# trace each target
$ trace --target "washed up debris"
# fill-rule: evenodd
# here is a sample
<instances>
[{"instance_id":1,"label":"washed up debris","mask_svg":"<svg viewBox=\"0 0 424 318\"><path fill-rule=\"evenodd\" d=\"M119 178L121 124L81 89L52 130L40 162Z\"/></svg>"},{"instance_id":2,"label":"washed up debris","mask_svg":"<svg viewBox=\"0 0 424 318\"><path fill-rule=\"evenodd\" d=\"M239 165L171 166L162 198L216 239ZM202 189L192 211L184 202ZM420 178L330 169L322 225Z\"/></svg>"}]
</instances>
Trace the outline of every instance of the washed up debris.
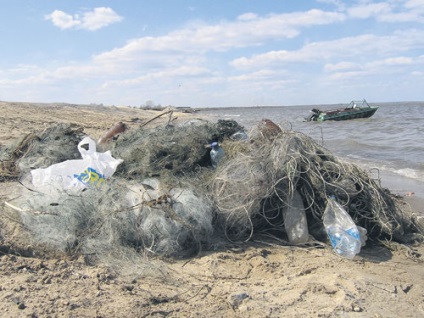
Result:
<instances>
[{"instance_id":1,"label":"washed up debris","mask_svg":"<svg viewBox=\"0 0 424 318\"><path fill-rule=\"evenodd\" d=\"M195 183L196 178L204 174L198 172L206 167L211 167L210 149L205 149L204 145L209 144L215 141L220 142L227 140L235 133L243 129L242 127L232 120L228 121L219 121L215 124L202 120L192 120L171 126L167 125L162 127L134 129L115 142L111 147L112 154L124 160L123 164L119 168L117 172L119 176L129 179L140 179L160 176L164 178L172 179L179 178L185 175L192 175L191 181Z\"/></svg>"},{"instance_id":2,"label":"washed up debris","mask_svg":"<svg viewBox=\"0 0 424 318\"><path fill-rule=\"evenodd\" d=\"M98 144L102 144L114 138L121 133L124 133L129 128L122 122L118 122L112 127L98 140Z\"/></svg>"},{"instance_id":3,"label":"washed up debris","mask_svg":"<svg viewBox=\"0 0 424 318\"><path fill-rule=\"evenodd\" d=\"M210 152L210 156L211 160L212 168L215 169L218 167L219 162L223 159L225 155L224 151L218 142L212 142L209 147L211 149Z\"/></svg>"},{"instance_id":4,"label":"washed up debris","mask_svg":"<svg viewBox=\"0 0 424 318\"><path fill-rule=\"evenodd\" d=\"M334 194L340 203L348 212L355 224L366 229L369 241L394 240L406 243L406 233L410 232L423 234L413 213L403 206L403 202L382 187L357 165L341 160L308 136L294 131L283 131L277 134L271 139L265 139L260 128L251 132L250 143L230 143L224 148L228 157L219 167L212 181L212 191L218 217L226 235L231 240L250 240L255 234L272 233L281 238L287 237L284 228L284 212L290 204L290 199L296 190L301 195L306 214L309 233L318 241L327 241L327 236L322 223L322 218L329 196ZM233 155L232 146L238 155Z\"/></svg>"},{"instance_id":5,"label":"washed up debris","mask_svg":"<svg viewBox=\"0 0 424 318\"><path fill-rule=\"evenodd\" d=\"M37 134L32 133L8 145L4 146L0 149L0 160L2 169L0 172L0 181L10 180L14 180L28 173L33 169L40 168L45 168L54 164L68 160L77 159L81 157L77 147L78 144L84 136L82 127L71 124L59 123L59 124L49 127Z\"/></svg>"},{"instance_id":6,"label":"washed up debris","mask_svg":"<svg viewBox=\"0 0 424 318\"><path fill-rule=\"evenodd\" d=\"M306 213L301 195L298 191L294 191L293 196L288 198L287 207L283 213L284 223L285 228L289 242L293 244L300 244L305 243L309 241L309 234L306 216Z\"/></svg>"},{"instance_id":7,"label":"washed up debris","mask_svg":"<svg viewBox=\"0 0 424 318\"><path fill-rule=\"evenodd\" d=\"M353 259L355 255L359 253L361 248L361 236L358 228L350 216L340 204L336 201L334 197L330 197L323 214L323 224L333 247L336 252L340 255L348 258Z\"/></svg>"},{"instance_id":8,"label":"washed up debris","mask_svg":"<svg viewBox=\"0 0 424 318\"><path fill-rule=\"evenodd\" d=\"M261 134L266 138L270 138L277 135L282 132L282 131L281 127L280 127L269 119L262 119L262 120L259 126Z\"/></svg>"},{"instance_id":9,"label":"washed up debris","mask_svg":"<svg viewBox=\"0 0 424 318\"><path fill-rule=\"evenodd\" d=\"M234 242L247 241L262 235L288 245L300 245L315 242L329 242L322 218L330 196L334 196L358 228L365 228L369 243L388 239L406 243L422 239L424 231L417 218L402 205L403 201L382 187L363 170L354 164L343 161L307 135L262 122L248 132L233 120L214 123L197 119L183 122L175 121L153 128L143 124L128 131L117 139L102 145L112 156L123 160L103 188L90 187L74 196L63 190L54 197L35 189L11 200L1 209L1 213L22 226L26 234L15 239L30 240L40 245L64 252L91 255L103 260L112 254L120 256L130 250L135 253L179 258L192 256L202 250L212 248L221 242ZM76 127L57 125L37 135L20 151L12 147L1 149L0 156L12 161L23 184L30 187L31 170L46 167L59 162L78 159L77 146L84 132ZM219 143L225 153L216 167L212 167L211 150L204 147L215 142ZM300 216L293 224L301 232L293 232L287 220L287 210Z\"/></svg>"},{"instance_id":10,"label":"washed up debris","mask_svg":"<svg viewBox=\"0 0 424 318\"><path fill-rule=\"evenodd\" d=\"M76 194L87 187L99 187L103 186L107 178L111 177L116 170L117 166L122 163L122 159L114 159L109 151L102 153L96 151L96 144L91 138L85 137L78 145L78 149L81 155L82 159L68 160L50 166L46 168L40 168L31 170L31 179L34 190L46 193L50 193L54 191L71 191Z\"/></svg>"}]
</instances>

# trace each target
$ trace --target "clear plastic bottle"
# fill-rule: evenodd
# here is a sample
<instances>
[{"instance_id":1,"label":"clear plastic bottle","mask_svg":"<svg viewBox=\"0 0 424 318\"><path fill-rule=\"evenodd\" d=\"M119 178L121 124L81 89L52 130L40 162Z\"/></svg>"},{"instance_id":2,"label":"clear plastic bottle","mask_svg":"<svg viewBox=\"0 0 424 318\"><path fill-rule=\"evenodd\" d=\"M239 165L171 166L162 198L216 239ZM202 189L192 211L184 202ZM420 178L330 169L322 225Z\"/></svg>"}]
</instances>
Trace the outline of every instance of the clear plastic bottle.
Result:
<instances>
[{"instance_id":1,"label":"clear plastic bottle","mask_svg":"<svg viewBox=\"0 0 424 318\"><path fill-rule=\"evenodd\" d=\"M332 245L336 253L347 258L352 259L360 252L361 246L361 239L359 231L357 227L350 216L340 204L336 202L334 198L329 198L326 208L323 215L323 221L325 229Z\"/></svg>"},{"instance_id":2,"label":"clear plastic bottle","mask_svg":"<svg viewBox=\"0 0 424 318\"><path fill-rule=\"evenodd\" d=\"M367 234L367 230L364 228L360 226L357 226L360 236L361 244L362 247L366 245L367 237L368 239Z\"/></svg>"},{"instance_id":3,"label":"clear plastic bottle","mask_svg":"<svg viewBox=\"0 0 424 318\"><path fill-rule=\"evenodd\" d=\"M288 206L284 213L284 221L285 229L287 233L289 241L293 244L299 244L307 242L309 239L309 234L305 210L302 199L299 192L295 191L292 198L288 201Z\"/></svg>"},{"instance_id":4,"label":"clear plastic bottle","mask_svg":"<svg viewBox=\"0 0 424 318\"><path fill-rule=\"evenodd\" d=\"M217 142L212 142L210 146L211 147L210 156L213 169L216 169L219 163L225 155L224 151Z\"/></svg>"},{"instance_id":5,"label":"clear plastic bottle","mask_svg":"<svg viewBox=\"0 0 424 318\"><path fill-rule=\"evenodd\" d=\"M361 244L358 231L352 228L346 231L339 226L331 226L326 228L330 241L336 253L346 258L353 259L360 251Z\"/></svg>"}]
</instances>

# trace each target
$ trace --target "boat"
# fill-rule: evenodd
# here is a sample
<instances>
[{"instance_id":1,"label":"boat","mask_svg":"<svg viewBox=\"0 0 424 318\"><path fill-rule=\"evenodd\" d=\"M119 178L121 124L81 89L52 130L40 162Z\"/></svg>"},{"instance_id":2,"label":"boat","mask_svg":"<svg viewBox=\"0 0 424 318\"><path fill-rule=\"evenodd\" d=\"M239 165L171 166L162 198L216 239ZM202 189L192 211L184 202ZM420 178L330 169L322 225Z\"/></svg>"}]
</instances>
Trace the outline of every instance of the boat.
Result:
<instances>
[{"instance_id":1,"label":"boat","mask_svg":"<svg viewBox=\"0 0 424 318\"><path fill-rule=\"evenodd\" d=\"M334 109L330 110L320 110L316 108L313 108L310 115L306 118L306 121L319 121L336 120L334 121L347 120L361 118L368 118L372 116L378 110L379 106L370 106L364 98L363 100L357 101L354 100L350 102L349 106L345 108Z\"/></svg>"}]
</instances>

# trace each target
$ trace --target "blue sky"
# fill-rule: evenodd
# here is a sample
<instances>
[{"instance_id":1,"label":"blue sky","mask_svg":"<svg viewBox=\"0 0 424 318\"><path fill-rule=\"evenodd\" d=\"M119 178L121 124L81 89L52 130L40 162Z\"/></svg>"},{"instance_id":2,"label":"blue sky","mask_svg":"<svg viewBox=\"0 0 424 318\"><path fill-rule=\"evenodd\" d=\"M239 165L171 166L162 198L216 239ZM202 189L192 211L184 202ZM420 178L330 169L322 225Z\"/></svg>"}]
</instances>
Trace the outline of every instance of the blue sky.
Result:
<instances>
[{"instance_id":1,"label":"blue sky","mask_svg":"<svg viewBox=\"0 0 424 318\"><path fill-rule=\"evenodd\" d=\"M114 1L60 0L0 0L0 100L7 101L91 103L140 106L151 100L157 105L202 107L347 103L351 100L365 98L370 102L411 101L424 101L424 0L352 1L326 0L225 0L203 1L196 0Z\"/></svg>"}]
</instances>

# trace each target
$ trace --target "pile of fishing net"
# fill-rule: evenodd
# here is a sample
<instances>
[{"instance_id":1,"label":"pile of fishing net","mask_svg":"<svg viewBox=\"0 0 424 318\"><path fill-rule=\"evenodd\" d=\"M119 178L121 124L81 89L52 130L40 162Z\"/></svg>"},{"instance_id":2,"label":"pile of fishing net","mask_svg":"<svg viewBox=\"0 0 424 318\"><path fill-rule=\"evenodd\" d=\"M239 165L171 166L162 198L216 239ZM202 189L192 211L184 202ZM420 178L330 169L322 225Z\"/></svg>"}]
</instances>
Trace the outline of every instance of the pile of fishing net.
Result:
<instances>
[{"instance_id":1,"label":"pile of fishing net","mask_svg":"<svg viewBox=\"0 0 424 318\"><path fill-rule=\"evenodd\" d=\"M216 203L216 210L222 221L227 237L233 240L247 240L257 233L279 233L280 238L287 238L283 224L284 214L291 206L295 193L300 194L306 214L309 231L316 239L324 241L326 237L322 219L329 196L335 196L348 212L355 224L365 228L371 240L393 240L405 243L416 240L422 241L424 231L422 225L401 199L380 186L379 180L374 179L365 171L355 164L344 161L331 154L328 150L306 135L292 131L284 131L271 138L265 138L260 132L255 131L249 142L240 147L239 143L229 143L227 151L235 155L220 166L212 181L213 196Z\"/></svg>"},{"instance_id":2,"label":"pile of fishing net","mask_svg":"<svg viewBox=\"0 0 424 318\"><path fill-rule=\"evenodd\" d=\"M104 145L101 151L111 150L112 156L123 160L112 177L99 187L87 187L77 193L65 189L39 190L32 186L30 171L37 168L45 168L55 163L74 159L78 156L77 145L85 134L78 126L58 125L0 150L2 163L13 162L14 175L19 175L22 191L1 208L3 230L11 232L19 225L20 231L14 231L14 240L28 240L31 244L69 253L76 253L103 260L112 255L126 258L132 253L173 257L186 257L194 255L202 249L211 249L228 242L246 241L258 235L267 235L289 244L284 224L284 213L290 206L295 193L300 195L307 218L309 231L315 241L326 241L322 218L328 196L334 195L346 209L356 224L367 229L369 239L374 241L390 239L402 242L421 241L424 231L412 212L405 208L403 201L393 195L356 165L342 161L308 136L298 132L279 130L271 135L262 123L247 133L234 121L221 120L216 123L200 120L190 120L153 128L142 127L133 129ZM209 143L219 141L226 154L216 170L211 167Z\"/></svg>"},{"instance_id":3,"label":"pile of fishing net","mask_svg":"<svg viewBox=\"0 0 424 318\"><path fill-rule=\"evenodd\" d=\"M119 255L123 249L131 249L140 252L166 256L185 257L198 252L202 247L215 241L213 225L214 212L212 201L204 186L206 176L211 174L209 150L205 147L212 142L226 139L243 128L233 121L219 121L215 124L200 120L190 120L175 126L168 125L154 128L133 129L103 147L112 151L113 156L124 160L113 177L99 187L88 187L79 192L63 189L50 188L36 189L32 183L30 171L68 160L74 160L79 154L76 146L84 136L80 128L67 125L58 125L31 137L22 147L23 141L2 149L2 158L12 158L10 154L20 153L13 165L19 172L23 192L7 203L2 210L5 219L21 226L18 239L24 239L35 245L45 246L60 251L105 257L110 254Z\"/></svg>"},{"instance_id":4,"label":"pile of fishing net","mask_svg":"<svg viewBox=\"0 0 424 318\"><path fill-rule=\"evenodd\" d=\"M32 169L40 167L45 167L70 159L77 159L80 155L78 151L77 146L84 135L83 128L72 124L60 124L49 127L37 134L29 134L19 140L14 141L7 145L0 147L0 161L1 165L0 176L0 182L15 179L26 174Z\"/></svg>"}]
</instances>

